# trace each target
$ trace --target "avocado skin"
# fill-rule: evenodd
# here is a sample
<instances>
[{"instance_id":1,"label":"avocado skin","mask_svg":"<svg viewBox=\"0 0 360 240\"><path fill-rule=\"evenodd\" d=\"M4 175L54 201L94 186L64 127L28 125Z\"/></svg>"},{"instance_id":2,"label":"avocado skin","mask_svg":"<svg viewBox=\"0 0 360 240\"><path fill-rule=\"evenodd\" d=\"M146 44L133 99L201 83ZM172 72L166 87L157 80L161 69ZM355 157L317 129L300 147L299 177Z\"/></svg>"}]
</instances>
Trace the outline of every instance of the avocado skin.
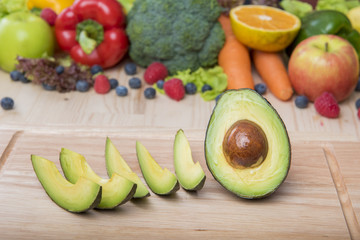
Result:
<instances>
[{"instance_id":1,"label":"avocado skin","mask_svg":"<svg viewBox=\"0 0 360 240\"><path fill-rule=\"evenodd\" d=\"M200 191L203 187L205 183L206 179L206 176L204 176L197 186L192 189L187 189L183 187L183 189L187 191L192 192Z\"/></svg>"},{"instance_id":2,"label":"avocado skin","mask_svg":"<svg viewBox=\"0 0 360 240\"><path fill-rule=\"evenodd\" d=\"M177 181L176 185L167 193L162 194L156 193L154 194L161 196L167 196L172 194L176 192L180 189L180 185L178 181Z\"/></svg>"},{"instance_id":3,"label":"avocado skin","mask_svg":"<svg viewBox=\"0 0 360 240\"><path fill-rule=\"evenodd\" d=\"M85 211L95 208L98 206L101 200L102 196L102 186L100 186L100 189L95 201L93 203L90 207L86 210Z\"/></svg>"},{"instance_id":4,"label":"avocado skin","mask_svg":"<svg viewBox=\"0 0 360 240\"><path fill-rule=\"evenodd\" d=\"M248 88L244 88L240 89L231 89L224 92L219 98L213 110L208 123L205 138L204 146L204 150L206 162L206 164L210 172L216 181L227 190L237 196L243 199L251 200L262 199L266 198L273 194L282 184L286 179L288 175L290 169L291 163L291 144L289 136L287 130L286 126L278 113L269 101L265 98L252 89ZM252 196L252 197L244 195L237 194L227 189L225 185L222 183L221 179L218 179L214 173L212 171L207 160L206 151L207 145L206 140L208 136L208 129L211 122L211 120L216 108L221 101L221 99L226 93L231 92L236 92L238 91L250 91L260 96L265 100L269 107L273 109L276 116L280 121L286 133L287 140L289 144L289 162L288 167L286 170L286 174L282 181L271 191L264 195L260 196Z\"/></svg>"}]
</instances>

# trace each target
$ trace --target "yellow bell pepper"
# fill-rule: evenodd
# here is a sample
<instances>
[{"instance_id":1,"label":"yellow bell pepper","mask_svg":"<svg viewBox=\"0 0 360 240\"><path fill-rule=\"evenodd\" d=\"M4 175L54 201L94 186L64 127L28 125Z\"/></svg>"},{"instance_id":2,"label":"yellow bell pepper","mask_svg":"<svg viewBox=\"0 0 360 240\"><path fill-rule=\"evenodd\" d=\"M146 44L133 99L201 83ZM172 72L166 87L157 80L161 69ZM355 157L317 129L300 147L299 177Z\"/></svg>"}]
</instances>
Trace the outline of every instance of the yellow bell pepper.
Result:
<instances>
[{"instance_id":1,"label":"yellow bell pepper","mask_svg":"<svg viewBox=\"0 0 360 240\"><path fill-rule=\"evenodd\" d=\"M31 9L35 7L38 8L42 9L45 8L50 8L56 12L58 14L64 9L72 5L74 1L75 0L28 0L27 5L28 9Z\"/></svg>"}]
</instances>

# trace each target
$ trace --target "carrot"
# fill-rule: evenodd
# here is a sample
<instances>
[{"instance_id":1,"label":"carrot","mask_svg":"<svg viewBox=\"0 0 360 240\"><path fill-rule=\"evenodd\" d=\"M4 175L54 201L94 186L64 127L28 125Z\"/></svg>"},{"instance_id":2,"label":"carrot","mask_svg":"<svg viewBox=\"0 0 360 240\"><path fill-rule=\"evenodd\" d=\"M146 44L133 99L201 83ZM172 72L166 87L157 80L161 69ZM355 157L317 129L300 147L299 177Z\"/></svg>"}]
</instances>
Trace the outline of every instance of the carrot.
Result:
<instances>
[{"instance_id":1,"label":"carrot","mask_svg":"<svg viewBox=\"0 0 360 240\"><path fill-rule=\"evenodd\" d=\"M276 52L265 52L257 50L252 50L251 55L256 69L259 74L272 93L279 99L284 101L288 100L292 97L293 93L293 89L286 69L282 60L280 53Z\"/></svg>"},{"instance_id":2,"label":"carrot","mask_svg":"<svg viewBox=\"0 0 360 240\"><path fill-rule=\"evenodd\" d=\"M219 20L225 33L226 39L223 47L220 52L218 56L218 63L223 69L228 79L228 84L227 89L231 89L248 88L254 89L254 82L252 77L250 53L247 47L238 41L232 31L230 20L227 16L221 15Z\"/></svg>"}]
</instances>

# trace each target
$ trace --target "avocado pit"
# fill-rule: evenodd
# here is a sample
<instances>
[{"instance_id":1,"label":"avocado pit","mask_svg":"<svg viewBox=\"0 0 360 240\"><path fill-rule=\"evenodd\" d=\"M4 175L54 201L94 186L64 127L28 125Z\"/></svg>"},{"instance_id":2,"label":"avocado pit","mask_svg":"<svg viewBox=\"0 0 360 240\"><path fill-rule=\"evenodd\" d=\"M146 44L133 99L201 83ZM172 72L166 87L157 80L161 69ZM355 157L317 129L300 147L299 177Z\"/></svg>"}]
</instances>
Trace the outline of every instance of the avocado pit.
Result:
<instances>
[{"instance_id":1,"label":"avocado pit","mask_svg":"<svg viewBox=\"0 0 360 240\"><path fill-rule=\"evenodd\" d=\"M223 150L225 157L227 161L232 167L241 169L245 168L256 167L260 165L264 160L268 152L268 142L266 136L264 132L259 125L251 121L242 119L236 122L231 126L225 135L223 142Z\"/></svg>"}]
</instances>

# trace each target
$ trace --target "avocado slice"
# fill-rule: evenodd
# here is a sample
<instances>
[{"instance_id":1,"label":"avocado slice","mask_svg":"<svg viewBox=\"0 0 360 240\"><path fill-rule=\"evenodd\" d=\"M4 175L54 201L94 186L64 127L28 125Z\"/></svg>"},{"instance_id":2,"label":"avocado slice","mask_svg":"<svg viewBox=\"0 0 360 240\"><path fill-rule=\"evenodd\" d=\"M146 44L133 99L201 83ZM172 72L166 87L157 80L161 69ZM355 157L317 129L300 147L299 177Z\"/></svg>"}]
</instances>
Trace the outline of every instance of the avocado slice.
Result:
<instances>
[{"instance_id":1,"label":"avocado slice","mask_svg":"<svg viewBox=\"0 0 360 240\"><path fill-rule=\"evenodd\" d=\"M153 158L145 147L138 141L136 141L136 151L139 164L143 175L145 180L150 188L155 194L162 195L168 195L173 193L177 191L180 187L176 176L172 173L166 168L161 168L159 164Z\"/></svg>"},{"instance_id":2,"label":"avocado slice","mask_svg":"<svg viewBox=\"0 0 360 240\"><path fill-rule=\"evenodd\" d=\"M137 184L137 188L135 193L133 197L136 198L141 198L150 196L150 192L149 191L145 185L141 180L136 173L133 172L124 159L123 159L118 150L109 138L106 139L105 155L107 172L109 177L110 177L115 173L116 173L132 181Z\"/></svg>"},{"instance_id":3,"label":"avocado slice","mask_svg":"<svg viewBox=\"0 0 360 240\"><path fill-rule=\"evenodd\" d=\"M191 150L190 145L182 129L180 129L176 134L174 144L174 162L175 172L179 182L182 187L186 190L191 191L195 191L200 190L203 188L206 178L205 174L199 162L194 163Z\"/></svg>"},{"instance_id":4,"label":"avocado slice","mask_svg":"<svg viewBox=\"0 0 360 240\"><path fill-rule=\"evenodd\" d=\"M290 167L291 157L291 147L290 142L286 128L281 118L277 112L268 101L256 92L250 89L228 90L220 97L217 103L210 118L206 132L205 145L205 156L207 165L214 178L225 188L240 197L250 199L263 198L273 193L283 182L287 176Z\"/></svg>"},{"instance_id":5,"label":"avocado slice","mask_svg":"<svg viewBox=\"0 0 360 240\"><path fill-rule=\"evenodd\" d=\"M31 159L33 167L38 179L46 192L51 199L59 206L64 209L71 212L77 213L84 212L93 208L99 204L101 199L102 193L102 187L98 184L84 177L80 177L77 182L73 184L66 180L61 174L54 163L42 157L35 155L31 155Z\"/></svg>"},{"instance_id":6,"label":"avocado slice","mask_svg":"<svg viewBox=\"0 0 360 240\"><path fill-rule=\"evenodd\" d=\"M77 182L80 177L84 176L102 186L102 197L100 203L95 208L102 209L111 209L125 203L132 198L136 190L136 184L129 180L119 175L115 174L112 175L111 179L104 179L100 177L94 172L86 161L84 156L80 154L65 148L62 148L60 155L60 161L65 177L72 183Z\"/></svg>"}]
</instances>

